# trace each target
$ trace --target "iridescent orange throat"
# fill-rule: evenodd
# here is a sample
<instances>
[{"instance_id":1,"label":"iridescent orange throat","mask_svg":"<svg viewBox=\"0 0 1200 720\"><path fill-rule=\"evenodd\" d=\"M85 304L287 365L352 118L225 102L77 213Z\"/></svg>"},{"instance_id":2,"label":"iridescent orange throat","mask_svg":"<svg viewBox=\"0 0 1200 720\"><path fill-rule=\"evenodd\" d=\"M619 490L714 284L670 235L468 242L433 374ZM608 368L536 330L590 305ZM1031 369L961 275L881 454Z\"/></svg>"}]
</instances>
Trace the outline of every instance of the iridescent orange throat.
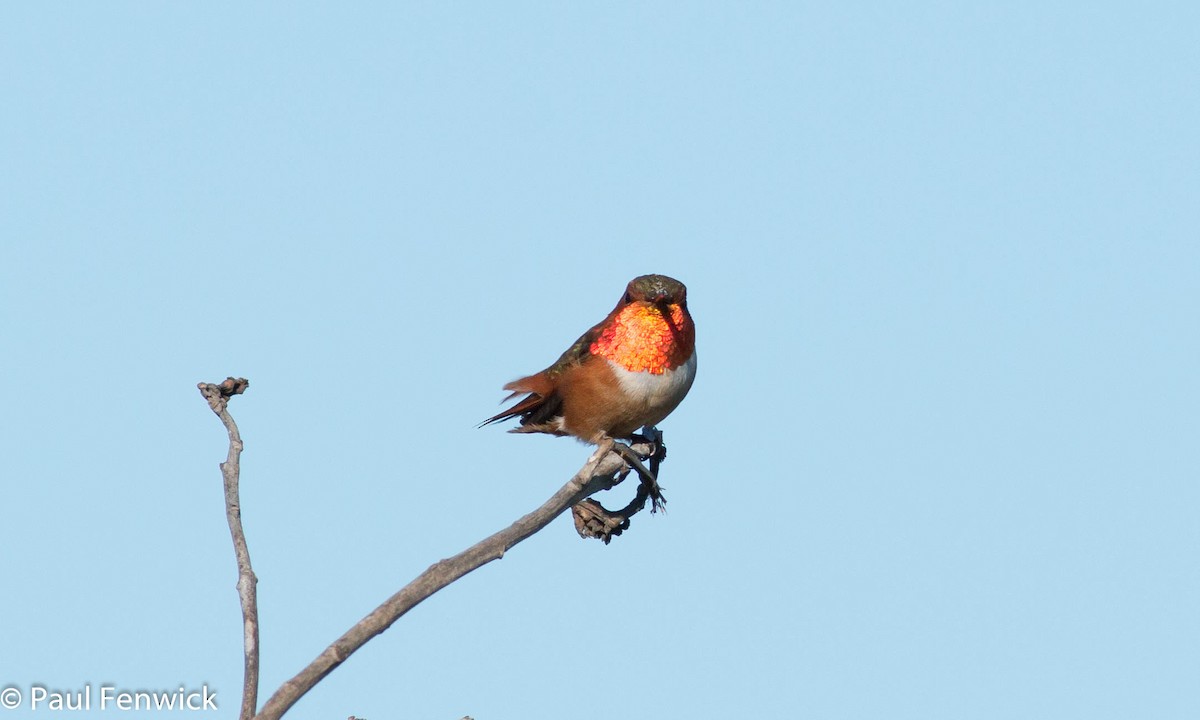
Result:
<instances>
[{"instance_id":1,"label":"iridescent orange throat","mask_svg":"<svg viewBox=\"0 0 1200 720\"><path fill-rule=\"evenodd\" d=\"M668 317L655 305L644 301L624 306L589 347L591 353L605 357L630 371L662 374L683 364L691 357L694 347L695 330L691 317L680 304L670 304Z\"/></svg>"}]
</instances>

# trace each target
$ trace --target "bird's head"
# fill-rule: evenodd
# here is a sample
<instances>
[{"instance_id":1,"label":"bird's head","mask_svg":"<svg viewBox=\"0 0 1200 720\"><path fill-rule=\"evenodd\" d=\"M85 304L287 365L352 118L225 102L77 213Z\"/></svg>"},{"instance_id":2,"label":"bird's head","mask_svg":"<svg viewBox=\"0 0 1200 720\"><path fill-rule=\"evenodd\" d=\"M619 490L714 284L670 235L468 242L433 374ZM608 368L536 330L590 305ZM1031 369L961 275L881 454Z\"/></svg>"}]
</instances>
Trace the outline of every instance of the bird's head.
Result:
<instances>
[{"instance_id":1,"label":"bird's head","mask_svg":"<svg viewBox=\"0 0 1200 720\"><path fill-rule=\"evenodd\" d=\"M686 286L677 280L664 275L651 274L637 277L629 282L621 303L627 305L639 302L649 303L661 306L677 305L686 306Z\"/></svg>"}]
</instances>

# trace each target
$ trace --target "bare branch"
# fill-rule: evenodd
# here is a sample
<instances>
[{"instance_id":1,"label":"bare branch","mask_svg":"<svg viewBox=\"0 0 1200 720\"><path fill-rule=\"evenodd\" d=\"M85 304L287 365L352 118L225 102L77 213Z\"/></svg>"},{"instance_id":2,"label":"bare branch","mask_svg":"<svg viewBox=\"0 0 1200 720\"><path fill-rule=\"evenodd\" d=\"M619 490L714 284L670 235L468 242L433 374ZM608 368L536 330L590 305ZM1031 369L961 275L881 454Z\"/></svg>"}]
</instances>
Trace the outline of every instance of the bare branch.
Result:
<instances>
[{"instance_id":1,"label":"bare branch","mask_svg":"<svg viewBox=\"0 0 1200 720\"><path fill-rule=\"evenodd\" d=\"M654 512L661 508L660 502L665 502L657 483L653 485L643 479L634 498L627 506L617 511L610 511L593 498L583 500L572 507L573 518L577 532L581 537L599 539L606 544L610 543L613 537L619 536L630 527L632 516L644 509L648 501L658 493L651 511Z\"/></svg>"},{"instance_id":2,"label":"bare branch","mask_svg":"<svg viewBox=\"0 0 1200 720\"><path fill-rule=\"evenodd\" d=\"M619 443L614 446L614 451L622 455L629 468L638 472L641 479L635 498L625 507L617 511L610 511L594 499L586 499L572 507L573 521L580 537L599 539L608 545L614 537L619 536L630 527L630 517L645 508L647 502L651 501L651 513L665 511L666 499L657 481L660 467L666 456L666 447L663 441L663 433L654 426L647 426L640 437L640 441L628 447ZM641 459L648 458L651 464L648 470L642 465ZM647 454L645 447L653 448L653 453Z\"/></svg>"},{"instance_id":3,"label":"bare branch","mask_svg":"<svg viewBox=\"0 0 1200 720\"><path fill-rule=\"evenodd\" d=\"M259 635L256 590L257 578L253 571L241 519L239 492L239 463L243 445L237 426L227 409L228 401L233 395L244 393L250 383L244 379L231 377L219 384L198 383L198 387L214 412L221 420L229 434L229 448L227 460L220 465L223 477L227 518L234 547L238 570L237 588L242 609L244 633L244 677L242 706L239 717L243 720L250 720L255 713L259 680Z\"/></svg>"},{"instance_id":4,"label":"bare branch","mask_svg":"<svg viewBox=\"0 0 1200 720\"><path fill-rule=\"evenodd\" d=\"M539 508L521 518L509 526L456 555L435 563L346 632L297 675L284 683L266 703L257 717L261 720L277 720L307 692L373 637L382 633L407 612L434 593L481 566L503 557L506 551L543 528L563 512L596 492L614 487L628 470L621 456L612 451L614 441L608 440L601 444L580 471Z\"/></svg>"}]
</instances>

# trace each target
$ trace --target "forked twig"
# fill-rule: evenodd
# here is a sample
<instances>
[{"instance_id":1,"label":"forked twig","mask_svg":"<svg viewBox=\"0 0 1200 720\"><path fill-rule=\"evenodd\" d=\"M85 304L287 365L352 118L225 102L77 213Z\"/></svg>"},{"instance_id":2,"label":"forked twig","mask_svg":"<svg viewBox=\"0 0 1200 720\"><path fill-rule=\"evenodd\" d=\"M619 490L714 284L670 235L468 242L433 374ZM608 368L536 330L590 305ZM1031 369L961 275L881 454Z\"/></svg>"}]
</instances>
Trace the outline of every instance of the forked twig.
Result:
<instances>
[{"instance_id":1,"label":"forked twig","mask_svg":"<svg viewBox=\"0 0 1200 720\"><path fill-rule=\"evenodd\" d=\"M588 498L573 506L572 512L576 530L581 537L600 539L606 544L629 528L632 516L644 509L649 500L652 513L665 511L666 499L657 480L661 464L667 454L661 431L651 425L644 429L644 437L634 436L639 441L627 446L619 442L614 442L613 451L622 456L629 469L637 472L641 479L636 495L628 505L617 511L610 511L594 499ZM641 462L642 458L649 458L649 470Z\"/></svg>"},{"instance_id":2,"label":"forked twig","mask_svg":"<svg viewBox=\"0 0 1200 720\"><path fill-rule=\"evenodd\" d=\"M386 630L403 615L440 589L489 562L502 558L506 551L543 528L569 507L585 507L591 494L612 488L625 477L633 466L643 478L635 501L620 512L628 528L628 517L644 507L648 498L661 499L661 493L638 457L651 457L651 466L657 471L656 457L649 454L650 445L637 444L632 448L610 440L603 441L578 473L541 506L505 528L456 555L435 563L351 628L294 677L284 683L255 715L259 678L259 638L255 578L241 521L239 494L239 460L243 446L238 429L227 409L228 399L245 391L249 384L245 379L230 378L219 384L200 383L197 387L226 427L230 440L228 459L221 466L224 482L227 517L234 545L239 577L237 586L243 612L245 664L244 688L240 719L277 720L306 693L370 639Z\"/></svg>"}]
</instances>

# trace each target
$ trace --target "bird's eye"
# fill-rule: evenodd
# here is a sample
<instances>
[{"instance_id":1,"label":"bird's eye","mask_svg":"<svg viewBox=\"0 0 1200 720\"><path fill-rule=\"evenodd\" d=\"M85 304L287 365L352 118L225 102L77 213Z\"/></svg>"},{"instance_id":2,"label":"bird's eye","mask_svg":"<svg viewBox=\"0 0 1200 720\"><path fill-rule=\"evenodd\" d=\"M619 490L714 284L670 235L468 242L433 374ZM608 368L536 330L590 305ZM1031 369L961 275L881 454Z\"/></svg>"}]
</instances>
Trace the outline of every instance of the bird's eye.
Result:
<instances>
[{"instance_id":1,"label":"bird's eye","mask_svg":"<svg viewBox=\"0 0 1200 720\"><path fill-rule=\"evenodd\" d=\"M632 293L627 292L624 297L624 302L625 304L629 304L633 302L633 298L631 294Z\"/></svg>"}]
</instances>

